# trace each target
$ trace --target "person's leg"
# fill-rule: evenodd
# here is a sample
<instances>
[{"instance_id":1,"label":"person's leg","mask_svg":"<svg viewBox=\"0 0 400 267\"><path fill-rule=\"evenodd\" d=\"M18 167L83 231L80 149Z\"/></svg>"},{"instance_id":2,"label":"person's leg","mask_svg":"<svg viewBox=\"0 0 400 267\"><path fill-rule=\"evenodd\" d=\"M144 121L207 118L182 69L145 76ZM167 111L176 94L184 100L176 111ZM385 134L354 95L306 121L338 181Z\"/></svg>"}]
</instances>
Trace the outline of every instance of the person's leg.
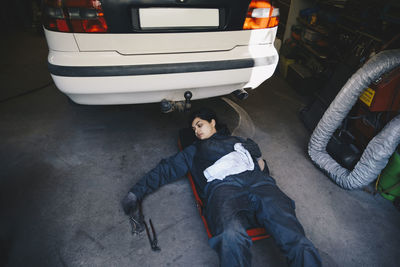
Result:
<instances>
[{"instance_id":1,"label":"person's leg","mask_svg":"<svg viewBox=\"0 0 400 267\"><path fill-rule=\"evenodd\" d=\"M209 241L210 246L218 253L219 258L221 267L246 267L251 266L251 255L250 248L252 244L251 238L248 236L246 231L239 219L234 219L230 221L225 223L221 233L210 238Z\"/></svg>"},{"instance_id":2,"label":"person's leg","mask_svg":"<svg viewBox=\"0 0 400 267\"><path fill-rule=\"evenodd\" d=\"M248 201L247 194L237 186L229 185L219 187L214 193L212 197L208 203L206 211L207 219L213 237L209 239L210 246L217 252L220 260L220 266L224 267L241 266L251 266L251 255L250 248L252 244L251 238L247 234L244 224L245 216L242 215L243 210L248 207L249 202Z\"/></svg>"},{"instance_id":3,"label":"person's leg","mask_svg":"<svg viewBox=\"0 0 400 267\"><path fill-rule=\"evenodd\" d=\"M302 226L295 215L295 206L293 201L288 197L275 185L264 185L252 189L254 189L250 197L255 208L257 220L264 225L266 229L274 238L278 246L287 258L290 266L321 266L321 259L318 252L312 243L306 237Z\"/></svg>"}]
</instances>

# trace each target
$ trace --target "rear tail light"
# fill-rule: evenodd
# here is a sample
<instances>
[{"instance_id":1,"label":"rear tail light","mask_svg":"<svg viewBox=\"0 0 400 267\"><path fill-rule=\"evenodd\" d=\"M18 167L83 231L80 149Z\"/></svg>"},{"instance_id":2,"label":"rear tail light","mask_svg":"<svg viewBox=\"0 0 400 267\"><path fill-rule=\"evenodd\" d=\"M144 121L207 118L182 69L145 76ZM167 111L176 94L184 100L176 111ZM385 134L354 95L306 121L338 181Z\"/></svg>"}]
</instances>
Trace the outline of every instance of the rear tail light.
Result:
<instances>
[{"instance_id":1,"label":"rear tail light","mask_svg":"<svg viewBox=\"0 0 400 267\"><path fill-rule=\"evenodd\" d=\"M43 23L45 27L50 30L64 32L78 32L76 33L85 32L107 32L108 28L107 24L104 18L104 14L99 0L43 0Z\"/></svg>"},{"instance_id":2,"label":"rear tail light","mask_svg":"<svg viewBox=\"0 0 400 267\"><path fill-rule=\"evenodd\" d=\"M276 27L279 22L279 9L272 6L269 1L263 0L252 0L249 5L245 21L242 29L259 29Z\"/></svg>"}]
</instances>

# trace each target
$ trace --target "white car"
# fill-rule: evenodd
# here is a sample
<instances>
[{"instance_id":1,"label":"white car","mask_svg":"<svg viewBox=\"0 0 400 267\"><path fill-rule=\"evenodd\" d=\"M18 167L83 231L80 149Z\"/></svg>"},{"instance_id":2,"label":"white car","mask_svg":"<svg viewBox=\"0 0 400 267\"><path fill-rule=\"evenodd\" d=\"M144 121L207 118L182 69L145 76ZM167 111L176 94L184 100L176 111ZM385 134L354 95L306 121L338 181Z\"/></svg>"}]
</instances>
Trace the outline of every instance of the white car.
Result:
<instances>
[{"instance_id":1,"label":"white car","mask_svg":"<svg viewBox=\"0 0 400 267\"><path fill-rule=\"evenodd\" d=\"M184 100L184 93L190 90L193 99L198 99L228 94L239 89L254 89L273 74L278 62L278 54L274 46L279 16L279 9L273 7L269 1L253 0L79 0L43 0L44 29L49 49L48 62L49 71L57 87L77 104L126 104L159 102L163 100L178 101Z\"/></svg>"}]
</instances>

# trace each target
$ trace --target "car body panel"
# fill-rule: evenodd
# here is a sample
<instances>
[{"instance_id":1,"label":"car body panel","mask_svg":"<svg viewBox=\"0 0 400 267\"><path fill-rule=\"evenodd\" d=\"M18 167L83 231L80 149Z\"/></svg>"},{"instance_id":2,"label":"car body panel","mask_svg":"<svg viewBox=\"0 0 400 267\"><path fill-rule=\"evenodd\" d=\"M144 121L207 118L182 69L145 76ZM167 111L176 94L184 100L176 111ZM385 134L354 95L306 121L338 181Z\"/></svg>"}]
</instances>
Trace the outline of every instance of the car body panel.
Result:
<instances>
[{"instance_id":1,"label":"car body panel","mask_svg":"<svg viewBox=\"0 0 400 267\"><path fill-rule=\"evenodd\" d=\"M164 99L176 101L184 101L184 92L191 91L193 95L192 100L218 96L228 94L237 89L257 86L267 78L262 73L273 73L275 66L264 66L252 68L220 71L197 72L189 73L149 75L135 76L119 76L116 80L116 76L106 77L96 77L95 87L93 87L93 77L68 77L52 75L53 80L59 89L65 93L75 102L81 104L94 104L98 105L144 103L160 102Z\"/></svg>"},{"instance_id":2,"label":"car body panel","mask_svg":"<svg viewBox=\"0 0 400 267\"><path fill-rule=\"evenodd\" d=\"M213 51L230 50L241 45L268 44L273 44L276 34L276 28L265 29L246 31L206 32L169 33L156 33L116 34L95 34L75 33L74 36L80 51L116 51L122 54L140 54L163 53L184 53L206 51Z\"/></svg>"},{"instance_id":3,"label":"car body panel","mask_svg":"<svg viewBox=\"0 0 400 267\"><path fill-rule=\"evenodd\" d=\"M173 101L184 101L184 92L191 91L194 99L198 99L228 94L238 89L254 89L273 74L278 62L278 55L274 45L277 27L252 30L225 30L228 24L235 29L232 14L243 13L239 19L244 20L249 0L229 2L225 0L215 1L213 6L212 1L201 2L196 0L182 6L198 7L208 2L207 8L219 8L219 18L226 18L224 29L212 30L188 26L183 18L194 16L195 9L185 12L176 9L177 4L170 4L181 18L171 23L165 30L159 20L147 25L156 30L151 32L136 31L131 26L129 34L124 27L117 27L118 16L112 15L114 23L113 30L107 33L63 33L44 29L49 48L48 63L51 75L57 87L74 101L81 104L126 104L159 102L165 99ZM157 10L162 14L170 14L160 7L161 1L128 0L132 5L127 7L127 12L157 6L150 12L151 16L157 15ZM108 0L102 1L105 15L110 15L111 6L120 9L124 4ZM217 17L214 13L211 24L207 19L203 21L197 16L199 26L215 26ZM176 25L179 29L173 30Z\"/></svg>"},{"instance_id":4,"label":"car body panel","mask_svg":"<svg viewBox=\"0 0 400 267\"><path fill-rule=\"evenodd\" d=\"M278 61L278 55L273 45L240 46L228 51L190 53L168 54L136 55L125 56L115 52L69 52L49 51L49 62L52 66L73 67L83 67L76 70L74 75L55 75L61 71L53 71L52 77L58 88L72 98L75 102L83 104L121 104L159 102L163 99L177 101L184 100L184 92L188 90L192 92L194 99L198 99L228 94L235 90L243 88L255 88L272 75ZM97 75L95 70L102 66L105 71L118 69L123 70L122 66L134 70L144 68L149 70L148 74L143 73L126 75L117 74L113 75ZM161 73L153 74L156 69L160 69ZM182 63L184 68L176 70ZM190 71L194 66L196 71ZM91 66L88 66L87 62L91 62ZM159 64L162 68L156 68ZM207 66L200 69L202 65ZM82 73L86 71L90 74Z\"/></svg>"},{"instance_id":5,"label":"car body panel","mask_svg":"<svg viewBox=\"0 0 400 267\"><path fill-rule=\"evenodd\" d=\"M272 44L264 44L266 45L237 46L230 50L207 52L179 53L151 54L128 55L124 55L115 51L98 51L86 52L74 51L76 52L68 51L66 52L50 49L48 57L48 61L50 64L63 66L109 66L132 65L165 64L169 64L195 62L220 61L226 60L247 59L275 56L274 48Z\"/></svg>"},{"instance_id":6,"label":"car body panel","mask_svg":"<svg viewBox=\"0 0 400 267\"><path fill-rule=\"evenodd\" d=\"M44 31L48 47L49 47L49 51L50 53L55 51L66 52L79 52L79 49L73 34L69 33L61 32L50 31L46 29L44 29Z\"/></svg>"},{"instance_id":7,"label":"car body panel","mask_svg":"<svg viewBox=\"0 0 400 267\"><path fill-rule=\"evenodd\" d=\"M251 0L167 0L102 0L102 7L111 33L147 32L148 30L140 28L140 24L138 10L142 8L187 8L208 9L210 8L219 9L220 19L218 30L225 31L241 30L243 25L250 1ZM209 30L199 28L188 30L191 31L195 31ZM164 33L169 30L174 31L178 29L163 29ZM189 31L183 28L182 31Z\"/></svg>"}]
</instances>

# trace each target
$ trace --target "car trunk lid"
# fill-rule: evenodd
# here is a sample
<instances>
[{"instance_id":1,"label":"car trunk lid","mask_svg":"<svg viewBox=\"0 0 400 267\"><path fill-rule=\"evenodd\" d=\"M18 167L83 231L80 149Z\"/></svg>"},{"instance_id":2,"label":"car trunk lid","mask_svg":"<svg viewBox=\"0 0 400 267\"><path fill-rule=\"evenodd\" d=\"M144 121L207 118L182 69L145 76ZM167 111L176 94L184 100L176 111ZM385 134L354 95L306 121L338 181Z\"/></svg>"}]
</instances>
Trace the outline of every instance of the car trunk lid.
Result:
<instances>
[{"instance_id":1,"label":"car trunk lid","mask_svg":"<svg viewBox=\"0 0 400 267\"><path fill-rule=\"evenodd\" d=\"M116 51L122 55L169 53L183 53L192 52L215 51L225 51L230 50L237 46L244 45L273 43L277 29L260 29L262 30L244 31L212 32L169 33L133 34L75 34L75 39L78 45L80 51Z\"/></svg>"},{"instance_id":2,"label":"car trunk lid","mask_svg":"<svg viewBox=\"0 0 400 267\"><path fill-rule=\"evenodd\" d=\"M263 29L250 31L242 30L248 9L250 0L151 0L127 0L123 1L103 0L102 5L109 32L100 34L74 33L75 38L80 51L116 51L122 55L172 53L178 53L212 51L223 51L230 50L237 46L244 45L270 43L274 41L276 31L272 29Z\"/></svg>"}]
</instances>

